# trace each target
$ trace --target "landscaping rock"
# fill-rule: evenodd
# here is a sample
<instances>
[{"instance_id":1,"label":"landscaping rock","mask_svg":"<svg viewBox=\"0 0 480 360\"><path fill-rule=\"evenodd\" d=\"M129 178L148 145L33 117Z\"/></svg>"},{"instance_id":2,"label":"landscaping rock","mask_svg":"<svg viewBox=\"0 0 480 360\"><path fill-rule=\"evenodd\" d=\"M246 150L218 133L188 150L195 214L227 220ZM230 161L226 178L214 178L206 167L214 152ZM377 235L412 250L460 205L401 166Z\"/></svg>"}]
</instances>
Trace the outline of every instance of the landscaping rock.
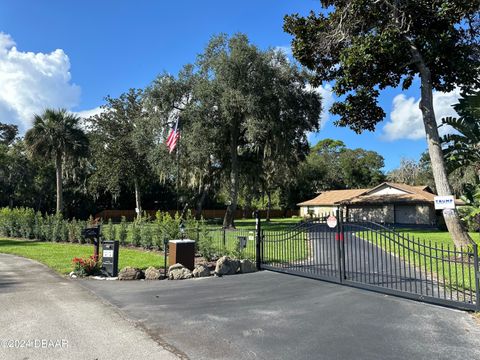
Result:
<instances>
[{"instance_id":1,"label":"landscaping rock","mask_svg":"<svg viewBox=\"0 0 480 360\"><path fill-rule=\"evenodd\" d=\"M140 269L138 269L131 267L125 267L119 272L118 279L121 280L136 280L144 278L143 273Z\"/></svg>"},{"instance_id":2,"label":"landscaping rock","mask_svg":"<svg viewBox=\"0 0 480 360\"><path fill-rule=\"evenodd\" d=\"M255 272L257 271L256 264L250 260L248 259L243 259L245 260L240 260L240 272L243 273L248 273Z\"/></svg>"},{"instance_id":3,"label":"landscaping rock","mask_svg":"<svg viewBox=\"0 0 480 360\"><path fill-rule=\"evenodd\" d=\"M192 278L192 274L190 270L186 268L181 264L175 264L171 266L170 265L168 275L170 280L177 280L188 279Z\"/></svg>"},{"instance_id":4,"label":"landscaping rock","mask_svg":"<svg viewBox=\"0 0 480 360\"><path fill-rule=\"evenodd\" d=\"M215 273L217 276L228 275L232 275L237 273L239 269L240 265L240 261L235 259L231 259L231 258L227 256L223 256L218 260L216 264Z\"/></svg>"},{"instance_id":5,"label":"landscaping rock","mask_svg":"<svg viewBox=\"0 0 480 360\"><path fill-rule=\"evenodd\" d=\"M193 277L197 277L195 278L202 277L209 277L210 275L210 270L207 265L203 264L198 264L195 268L192 273Z\"/></svg>"},{"instance_id":6,"label":"landscaping rock","mask_svg":"<svg viewBox=\"0 0 480 360\"><path fill-rule=\"evenodd\" d=\"M161 275L159 270L153 267L150 267L145 270L145 280L156 280L160 279Z\"/></svg>"}]
</instances>

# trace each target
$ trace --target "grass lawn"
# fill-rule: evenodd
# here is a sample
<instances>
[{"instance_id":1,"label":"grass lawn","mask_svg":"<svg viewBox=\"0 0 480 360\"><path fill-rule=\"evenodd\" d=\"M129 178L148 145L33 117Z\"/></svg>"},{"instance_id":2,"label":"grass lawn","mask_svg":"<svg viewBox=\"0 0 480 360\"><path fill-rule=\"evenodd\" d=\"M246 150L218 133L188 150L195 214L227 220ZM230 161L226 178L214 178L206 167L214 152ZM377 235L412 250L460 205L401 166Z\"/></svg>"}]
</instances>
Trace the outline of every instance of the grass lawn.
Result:
<instances>
[{"instance_id":1,"label":"grass lawn","mask_svg":"<svg viewBox=\"0 0 480 360\"><path fill-rule=\"evenodd\" d=\"M420 241L436 243L439 247L440 245L453 247L453 243L452 239L448 231L433 230L411 229L397 229L396 231L402 233L407 234L411 237L415 237L415 239L420 239ZM476 233L470 232L469 234L473 241L480 245L480 233Z\"/></svg>"},{"instance_id":2,"label":"grass lawn","mask_svg":"<svg viewBox=\"0 0 480 360\"><path fill-rule=\"evenodd\" d=\"M473 257L467 256L468 248L462 249L463 253L457 248L458 253L453 253L454 245L450 235L447 231L416 229L397 229L397 231L405 237L409 237L410 241L400 237L395 237L388 240L381 236L376 237L372 232L358 233L359 236L368 241L403 259L406 263L415 264L415 267L421 269L428 278L431 278L430 273L434 273L439 282L443 283L453 291L454 298L456 289L475 290L475 270L473 264ZM470 233L470 235L477 244L480 244L479 233Z\"/></svg>"},{"instance_id":3,"label":"grass lawn","mask_svg":"<svg viewBox=\"0 0 480 360\"><path fill-rule=\"evenodd\" d=\"M38 261L48 266L61 274L68 274L72 269L72 259L75 257L87 257L93 254L93 245L85 244L58 243L44 242L16 239L0 239L0 253L14 254ZM157 252L147 251L136 249L130 249L121 247L119 255L119 267L120 269L126 266L130 266L145 269L150 266L161 267L164 260L163 255Z\"/></svg>"}]
</instances>

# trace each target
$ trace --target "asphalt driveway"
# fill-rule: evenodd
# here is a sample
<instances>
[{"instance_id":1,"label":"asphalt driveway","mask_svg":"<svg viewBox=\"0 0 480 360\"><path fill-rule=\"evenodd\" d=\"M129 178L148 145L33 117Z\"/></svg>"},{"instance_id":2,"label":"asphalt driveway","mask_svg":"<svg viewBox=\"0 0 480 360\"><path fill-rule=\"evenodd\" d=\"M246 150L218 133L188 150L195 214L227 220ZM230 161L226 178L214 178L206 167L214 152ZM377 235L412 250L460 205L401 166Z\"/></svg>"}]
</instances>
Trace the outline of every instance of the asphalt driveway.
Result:
<instances>
[{"instance_id":1,"label":"asphalt driveway","mask_svg":"<svg viewBox=\"0 0 480 360\"><path fill-rule=\"evenodd\" d=\"M171 347L162 346L111 306L103 303L76 282L58 275L42 264L16 256L0 254L0 360L49 360L54 359L67 360L136 360L179 359L182 354Z\"/></svg>"},{"instance_id":2,"label":"asphalt driveway","mask_svg":"<svg viewBox=\"0 0 480 360\"><path fill-rule=\"evenodd\" d=\"M459 311L310 279L264 271L258 273L225 277L176 281L143 281L129 282L82 280L78 282L108 302L121 309L126 316L141 326L154 338L161 343L168 343L192 359L369 359L480 359L480 327L469 313Z\"/></svg>"}]
</instances>

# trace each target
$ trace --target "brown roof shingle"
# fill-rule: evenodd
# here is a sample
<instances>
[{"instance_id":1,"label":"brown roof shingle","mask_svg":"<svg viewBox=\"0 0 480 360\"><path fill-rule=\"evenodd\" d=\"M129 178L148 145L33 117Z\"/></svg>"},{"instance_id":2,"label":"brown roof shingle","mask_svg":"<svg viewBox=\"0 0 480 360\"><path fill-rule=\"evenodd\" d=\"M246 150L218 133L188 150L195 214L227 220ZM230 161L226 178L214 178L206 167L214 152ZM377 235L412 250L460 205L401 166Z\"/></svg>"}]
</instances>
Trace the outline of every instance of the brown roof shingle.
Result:
<instances>
[{"instance_id":1,"label":"brown roof shingle","mask_svg":"<svg viewBox=\"0 0 480 360\"><path fill-rule=\"evenodd\" d=\"M347 190L336 190L326 191L322 193L313 199L297 204L299 206L331 206L360 195L368 191L370 189L349 189Z\"/></svg>"},{"instance_id":2,"label":"brown roof shingle","mask_svg":"<svg viewBox=\"0 0 480 360\"><path fill-rule=\"evenodd\" d=\"M412 186L404 184L385 182L371 189L357 189L339 190L325 191L313 199L297 204L299 206L332 206L342 204L377 204L390 202L403 203L433 203L435 195L430 190L428 186ZM404 194L375 195L375 190L386 186L390 187L406 192ZM464 205L463 201L456 199L455 201L457 205Z\"/></svg>"}]
</instances>

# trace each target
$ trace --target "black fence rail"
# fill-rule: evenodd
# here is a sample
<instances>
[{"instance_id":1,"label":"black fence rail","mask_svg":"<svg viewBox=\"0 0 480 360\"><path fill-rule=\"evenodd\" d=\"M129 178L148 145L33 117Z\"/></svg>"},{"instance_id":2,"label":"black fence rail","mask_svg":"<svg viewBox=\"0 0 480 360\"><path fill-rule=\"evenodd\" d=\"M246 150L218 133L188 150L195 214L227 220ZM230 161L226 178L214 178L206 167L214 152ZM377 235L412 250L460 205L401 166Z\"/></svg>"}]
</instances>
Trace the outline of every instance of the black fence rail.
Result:
<instances>
[{"instance_id":1,"label":"black fence rail","mask_svg":"<svg viewBox=\"0 0 480 360\"><path fill-rule=\"evenodd\" d=\"M293 226L289 229L281 231L262 231L258 234L260 254L258 260L260 268L326 280L413 299L471 310L480 310L479 258L477 244L473 243L461 248L418 239L380 224L367 221L342 221L341 215L338 211L335 218L330 214Z\"/></svg>"},{"instance_id":2,"label":"black fence rail","mask_svg":"<svg viewBox=\"0 0 480 360\"><path fill-rule=\"evenodd\" d=\"M367 222L356 223L348 222L341 225L344 238L342 249L345 261L343 269L343 279L345 283L352 285L419 300L474 310L478 308L479 291L478 280L478 249L477 244L473 243L468 246L459 248L449 245L444 245L429 241L423 241L406 234L399 233L378 224Z\"/></svg>"},{"instance_id":3,"label":"black fence rail","mask_svg":"<svg viewBox=\"0 0 480 360\"><path fill-rule=\"evenodd\" d=\"M256 237L255 229L242 229L206 228L202 228L193 228L185 229L184 237L195 240L197 249L198 252L206 251L213 252L216 256L229 255L239 256L246 258L255 259L256 255Z\"/></svg>"}]
</instances>

